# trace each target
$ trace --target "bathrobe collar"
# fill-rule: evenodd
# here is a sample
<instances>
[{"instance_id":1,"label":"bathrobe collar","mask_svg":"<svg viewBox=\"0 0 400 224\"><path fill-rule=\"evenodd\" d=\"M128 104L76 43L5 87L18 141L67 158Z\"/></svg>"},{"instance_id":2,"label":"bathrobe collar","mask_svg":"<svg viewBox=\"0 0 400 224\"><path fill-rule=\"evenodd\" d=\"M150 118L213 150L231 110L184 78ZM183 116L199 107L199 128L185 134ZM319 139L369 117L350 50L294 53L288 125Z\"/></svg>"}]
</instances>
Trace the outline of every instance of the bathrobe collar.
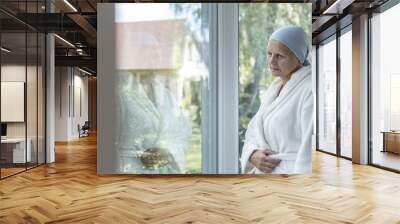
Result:
<instances>
[{"instance_id":1,"label":"bathrobe collar","mask_svg":"<svg viewBox=\"0 0 400 224\"><path fill-rule=\"evenodd\" d=\"M270 87L267 91L264 97L263 102L265 109L262 118L269 114L274 110L281 104L285 102L300 85L310 74L310 66L304 66L293 73L291 77L283 87L278 97L278 92L283 84L283 81L279 78L274 80Z\"/></svg>"}]
</instances>

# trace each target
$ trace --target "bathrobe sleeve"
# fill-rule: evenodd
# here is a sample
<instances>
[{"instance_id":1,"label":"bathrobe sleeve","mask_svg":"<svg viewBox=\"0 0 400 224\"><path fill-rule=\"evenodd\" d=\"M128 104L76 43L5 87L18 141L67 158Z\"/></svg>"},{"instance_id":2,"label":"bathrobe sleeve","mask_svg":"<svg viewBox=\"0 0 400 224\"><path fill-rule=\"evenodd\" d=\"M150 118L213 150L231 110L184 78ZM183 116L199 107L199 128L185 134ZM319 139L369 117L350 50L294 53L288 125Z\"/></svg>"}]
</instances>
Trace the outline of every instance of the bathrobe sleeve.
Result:
<instances>
[{"instance_id":1,"label":"bathrobe sleeve","mask_svg":"<svg viewBox=\"0 0 400 224\"><path fill-rule=\"evenodd\" d=\"M256 140L256 136L257 122L260 118L260 109L256 114L251 120L249 123L245 136L245 141L243 146L241 160L241 166L242 172L243 174L248 173L252 173L255 171L255 167L250 163L249 159L251 155L258 147Z\"/></svg>"},{"instance_id":2,"label":"bathrobe sleeve","mask_svg":"<svg viewBox=\"0 0 400 224\"><path fill-rule=\"evenodd\" d=\"M301 138L301 142L299 150L296 159L294 169L294 173L310 174L312 170L312 155L311 157L312 149L312 145L313 123L313 114L314 110L313 105L313 101L314 101L312 92L310 92L304 99L301 105L300 118Z\"/></svg>"},{"instance_id":3,"label":"bathrobe sleeve","mask_svg":"<svg viewBox=\"0 0 400 224\"><path fill-rule=\"evenodd\" d=\"M258 169L252 165L249 159L252 154L255 150L260 149L266 148L266 146L261 145L258 139L265 137L260 135L260 133L263 133L262 126L260 126L263 122L261 121L262 117L263 110L265 109L265 106L268 102L268 98L270 94L268 90L264 94L262 98L262 102L257 112L250 121L246 131L244 144L242 149L242 153L240 161L241 163L241 170L243 174L248 173L254 173L258 171ZM273 82L270 88L276 84L276 82Z\"/></svg>"}]
</instances>

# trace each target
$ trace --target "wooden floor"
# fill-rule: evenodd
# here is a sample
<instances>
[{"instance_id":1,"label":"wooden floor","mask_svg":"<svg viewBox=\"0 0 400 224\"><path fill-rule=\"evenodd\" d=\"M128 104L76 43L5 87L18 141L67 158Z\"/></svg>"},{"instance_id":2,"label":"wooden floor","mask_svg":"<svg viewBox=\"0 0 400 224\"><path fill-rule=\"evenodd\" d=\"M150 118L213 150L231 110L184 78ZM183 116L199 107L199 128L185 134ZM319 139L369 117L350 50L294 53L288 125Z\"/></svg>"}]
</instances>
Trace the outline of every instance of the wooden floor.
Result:
<instances>
[{"instance_id":1,"label":"wooden floor","mask_svg":"<svg viewBox=\"0 0 400 224\"><path fill-rule=\"evenodd\" d=\"M18 174L18 173L26 171L26 169L32 169L36 167L38 165L30 163L32 164L30 164L28 163L26 168L25 165L26 164L19 164L18 167L13 167L1 168L0 173L1 171L1 178L5 178L12 175Z\"/></svg>"},{"instance_id":2,"label":"wooden floor","mask_svg":"<svg viewBox=\"0 0 400 224\"><path fill-rule=\"evenodd\" d=\"M1 168L1 176L2 178L5 177L21 172L25 171L26 170L25 167L23 168Z\"/></svg>"},{"instance_id":3,"label":"wooden floor","mask_svg":"<svg viewBox=\"0 0 400 224\"><path fill-rule=\"evenodd\" d=\"M67 144L58 144L56 148L56 163L40 167L0 181L0 223L158 223L296 223L400 223L400 175L368 166L353 165L348 161L321 153L314 154L314 173L310 176L221 176L161 177L129 176L96 176L96 139L92 137Z\"/></svg>"},{"instance_id":4,"label":"wooden floor","mask_svg":"<svg viewBox=\"0 0 400 224\"><path fill-rule=\"evenodd\" d=\"M397 154L389 152L382 152L378 150L375 150L373 154L373 163L379 165L387 167L398 170L400 170L400 154Z\"/></svg>"}]
</instances>

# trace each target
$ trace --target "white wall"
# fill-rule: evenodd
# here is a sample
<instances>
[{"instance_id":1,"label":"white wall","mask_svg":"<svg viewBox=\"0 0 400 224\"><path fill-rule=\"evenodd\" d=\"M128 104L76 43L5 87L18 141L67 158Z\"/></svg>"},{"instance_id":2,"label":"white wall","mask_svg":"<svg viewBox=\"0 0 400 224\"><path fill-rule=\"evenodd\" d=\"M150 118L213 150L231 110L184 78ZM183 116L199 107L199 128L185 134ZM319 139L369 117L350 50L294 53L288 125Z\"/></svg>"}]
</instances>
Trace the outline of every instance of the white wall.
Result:
<instances>
[{"instance_id":1,"label":"white wall","mask_svg":"<svg viewBox=\"0 0 400 224\"><path fill-rule=\"evenodd\" d=\"M1 68L1 81L12 81L25 82L26 70L26 69L25 65L2 65ZM7 136L10 137L25 137L25 122L11 122L7 123ZM1 108L1 110L5 110L8 108ZM28 71L32 68L28 66ZM29 71L28 74L30 74Z\"/></svg>"},{"instance_id":2,"label":"white wall","mask_svg":"<svg viewBox=\"0 0 400 224\"><path fill-rule=\"evenodd\" d=\"M25 64L23 65L2 65L1 68L1 75L2 81L21 81L25 82L26 69ZM33 68L30 66L28 66L28 70Z\"/></svg>"},{"instance_id":3,"label":"white wall","mask_svg":"<svg viewBox=\"0 0 400 224\"><path fill-rule=\"evenodd\" d=\"M69 98L68 93L68 86L70 82L68 74L68 67L56 67L55 70L55 141L68 141L68 125L67 123L69 115L68 106L68 102Z\"/></svg>"},{"instance_id":4,"label":"white wall","mask_svg":"<svg viewBox=\"0 0 400 224\"><path fill-rule=\"evenodd\" d=\"M56 67L55 96L55 141L67 141L79 138L78 128L78 124L83 125L88 119L88 78L85 76L77 69L69 67ZM80 114L79 105L81 105L81 112Z\"/></svg>"},{"instance_id":5,"label":"white wall","mask_svg":"<svg viewBox=\"0 0 400 224\"><path fill-rule=\"evenodd\" d=\"M78 76L75 69L74 74L75 72L74 79L74 84L73 82L75 92L73 97L74 101L74 105L75 105L72 112L72 117L71 124L72 128L70 133L73 137L74 138L78 138L79 136L78 130L77 128L78 124L83 125L85 121L88 121L88 78L87 76L83 77L79 71ZM79 107L81 107L81 112L79 111ZM80 95L80 100L78 97ZM79 100L81 101L79 104ZM80 89L80 93L79 92Z\"/></svg>"},{"instance_id":6,"label":"white wall","mask_svg":"<svg viewBox=\"0 0 400 224\"><path fill-rule=\"evenodd\" d=\"M25 65L9 64L7 65L2 65L1 68L1 81L5 82L10 81L26 82L26 71L28 72L27 74L32 74L33 70L37 68L30 66L25 67ZM7 122L7 136L10 137L25 137L25 130L26 122ZM27 95L30 96L36 96L36 93L29 93L28 91ZM32 120L30 116L29 115L28 119L30 122ZM2 110L6 110L8 108L1 108ZM35 73L36 75L36 70Z\"/></svg>"}]
</instances>

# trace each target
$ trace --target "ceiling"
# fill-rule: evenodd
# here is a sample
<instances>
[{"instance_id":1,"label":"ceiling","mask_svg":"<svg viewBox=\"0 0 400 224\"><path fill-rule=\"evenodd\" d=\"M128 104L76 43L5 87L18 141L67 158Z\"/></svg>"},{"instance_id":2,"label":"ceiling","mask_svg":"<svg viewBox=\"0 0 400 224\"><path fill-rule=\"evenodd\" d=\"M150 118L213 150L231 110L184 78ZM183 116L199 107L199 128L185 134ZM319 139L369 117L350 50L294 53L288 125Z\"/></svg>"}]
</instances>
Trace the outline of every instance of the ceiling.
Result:
<instances>
[{"instance_id":1,"label":"ceiling","mask_svg":"<svg viewBox=\"0 0 400 224\"><path fill-rule=\"evenodd\" d=\"M4 60L16 63L27 55L28 60L34 57L36 51L44 48L42 43L37 44L35 38L37 32L53 32L58 35L55 39L55 44L56 66L78 66L94 74L96 73L97 43L96 44L97 10L97 2L103 1L89 0L68 0L67 3L63 0L48 0L47 9L45 0L0 0L0 20L2 35L2 45L14 50L7 54L2 54ZM27 40L25 40L25 29L28 33ZM62 40L68 40L69 44ZM28 43L25 49L25 41ZM49 13L51 7L52 13Z\"/></svg>"},{"instance_id":2,"label":"ceiling","mask_svg":"<svg viewBox=\"0 0 400 224\"><path fill-rule=\"evenodd\" d=\"M351 24L353 18L365 13L371 12L375 12L377 8L378 8L389 0L313 0L312 25L312 30L313 44L317 44L319 43L333 34L335 34L337 30L343 29L345 27Z\"/></svg>"}]
</instances>

